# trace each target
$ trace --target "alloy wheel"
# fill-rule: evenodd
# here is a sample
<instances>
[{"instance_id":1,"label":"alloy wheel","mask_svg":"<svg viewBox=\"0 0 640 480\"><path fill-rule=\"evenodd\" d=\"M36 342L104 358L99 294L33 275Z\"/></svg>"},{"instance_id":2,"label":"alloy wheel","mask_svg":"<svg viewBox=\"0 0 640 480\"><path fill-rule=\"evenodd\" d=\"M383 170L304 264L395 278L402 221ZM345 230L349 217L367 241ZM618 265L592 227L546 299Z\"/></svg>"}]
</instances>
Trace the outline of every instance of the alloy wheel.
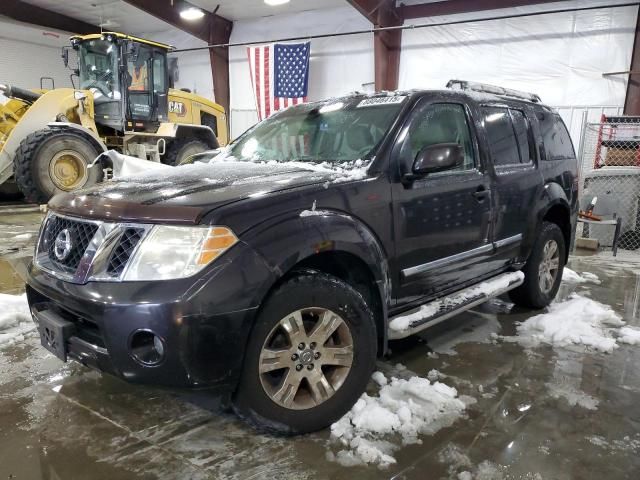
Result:
<instances>
[{"instance_id":1,"label":"alloy wheel","mask_svg":"<svg viewBox=\"0 0 640 480\"><path fill-rule=\"evenodd\" d=\"M552 289L555 283L558 274L560 262L558 243L552 239L546 242L543 248L543 252L542 259L539 266L538 276L540 289L545 294L549 293Z\"/></svg>"},{"instance_id":2,"label":"alloy wheel","mask_svg":"<svg viewBox=\"0 0 640 480\"><path fill-rule=\"evenodd\" d=\"M350 372L353 362L353 339L348 325L339 315L325 308L311 307L294 311L279 321L266 338L259 357L259 373L262 386L269 398L277 404L288 409L300 410L316 407L331 398L342 385Z\"/></svg>"}]
</instances>

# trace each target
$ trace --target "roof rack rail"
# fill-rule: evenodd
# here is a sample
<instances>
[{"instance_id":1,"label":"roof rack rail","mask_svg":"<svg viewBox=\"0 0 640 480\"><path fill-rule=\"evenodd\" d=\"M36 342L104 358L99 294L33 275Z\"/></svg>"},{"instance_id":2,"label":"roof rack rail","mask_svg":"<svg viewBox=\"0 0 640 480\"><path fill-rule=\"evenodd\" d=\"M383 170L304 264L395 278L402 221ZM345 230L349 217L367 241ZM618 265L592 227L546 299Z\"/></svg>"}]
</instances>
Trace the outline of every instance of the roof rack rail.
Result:
<instances>
[{"instance_id":1,"label":"roof rack rail","mask_svg":"<svg viewBox=\"0 0 640 480\"><path fill-rule=\"evenodd\" d=\"M536 94L505 88L488 84L452 79L447 83L446 88L452 89L473 91L493 94L495 95L511 97L530 101L536 103L541 103L541 98Z\"/></svg>"}]
</instances>

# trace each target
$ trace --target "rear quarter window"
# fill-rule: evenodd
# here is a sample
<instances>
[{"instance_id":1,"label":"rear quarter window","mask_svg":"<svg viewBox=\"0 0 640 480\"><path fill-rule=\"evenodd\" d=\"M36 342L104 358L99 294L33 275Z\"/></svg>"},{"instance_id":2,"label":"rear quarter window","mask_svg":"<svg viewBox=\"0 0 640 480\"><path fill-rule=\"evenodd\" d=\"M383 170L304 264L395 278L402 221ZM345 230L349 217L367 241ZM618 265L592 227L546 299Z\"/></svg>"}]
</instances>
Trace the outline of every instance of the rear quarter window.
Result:
<instances>
[{"instance_id":1,"label":"rear quarter window","mask_svg":"<svg viewBox=\"0 0 640 480\"><path fill-rule=\"evenodd\" d=\"M543 140L544 148L546 155L546 160L559 160L575 158L575 152L568 132L562 120L558 114L547 112L538 112L537 116L540 127L540 132Z\"/></svg>"}]
</instances>

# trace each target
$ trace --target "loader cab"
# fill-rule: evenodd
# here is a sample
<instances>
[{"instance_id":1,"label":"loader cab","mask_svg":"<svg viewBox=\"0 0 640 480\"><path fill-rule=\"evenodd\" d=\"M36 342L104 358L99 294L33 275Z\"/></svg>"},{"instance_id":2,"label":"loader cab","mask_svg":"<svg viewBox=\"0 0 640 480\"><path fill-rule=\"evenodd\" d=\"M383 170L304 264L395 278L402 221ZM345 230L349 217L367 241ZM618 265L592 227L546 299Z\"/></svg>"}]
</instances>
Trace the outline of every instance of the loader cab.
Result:
<instances>
[{"instance_id":1,"label":"loader cab","mask_svg":"<svg viewBox=\"0 0 640 480\"><path fill-rule=\"evenodd\" d=\"M72 47L78 51L78 66L79 88L93 92L96 124L111 128L117 132L130 131L156 131L159 123L167 121L168 109L168 80L167 53L169 46L114 33L104 33L100 35L90 35L72 38Z\"/></svg>"}]
</instances>

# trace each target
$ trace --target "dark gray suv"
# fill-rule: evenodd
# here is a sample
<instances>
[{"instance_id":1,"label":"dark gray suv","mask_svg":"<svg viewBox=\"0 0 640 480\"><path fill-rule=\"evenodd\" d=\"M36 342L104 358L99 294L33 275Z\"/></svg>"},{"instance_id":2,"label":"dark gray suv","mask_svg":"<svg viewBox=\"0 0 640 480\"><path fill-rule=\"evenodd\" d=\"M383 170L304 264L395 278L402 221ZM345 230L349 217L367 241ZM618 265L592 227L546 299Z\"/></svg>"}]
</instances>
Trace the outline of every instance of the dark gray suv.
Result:
<instances>
[{"instance_id":1,"label":"dark gray suv","mask_svg":"<svg viewBox=\"0 0 640 480\"><path fill-rule=\"evenodd\" d=\"M274 431L300 434L325 427L341 417L364 391L377 357L385 353L389 339L403 338L506 291L516 304L538 309L549 304L557 293L576 223L577 203L576 159L570 138L561 118L535 95L465 82L452 82L451 89L348 96L289 108L254 126L218 155L202 155L197 162L166 171L111 181L87 190L52 198L28 278L27 294L43 345L63 360L71 359L132 382L212 389L229 395L235 410L252 424Z\"/></svg>"}]
</instances>

